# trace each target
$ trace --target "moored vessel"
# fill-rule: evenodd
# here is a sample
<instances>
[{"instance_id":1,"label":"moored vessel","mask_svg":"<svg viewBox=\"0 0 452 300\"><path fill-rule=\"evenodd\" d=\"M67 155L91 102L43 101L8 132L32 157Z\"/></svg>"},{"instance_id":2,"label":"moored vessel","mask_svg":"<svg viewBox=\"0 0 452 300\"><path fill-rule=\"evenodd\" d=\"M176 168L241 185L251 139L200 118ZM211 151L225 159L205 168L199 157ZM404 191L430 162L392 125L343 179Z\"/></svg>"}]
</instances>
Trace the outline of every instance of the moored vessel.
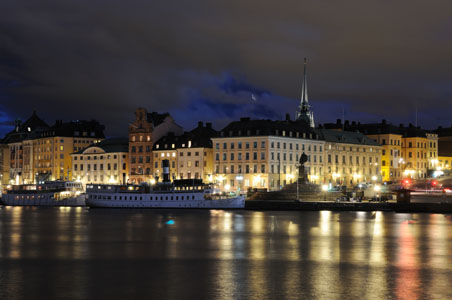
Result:
<instances>
[{"instance_id":1,"label":"moored vessel","mask_svg":"<svg viewBox=\"0 0 452 300\"><path fill-rule=\"evenodd\" d=\"M160 183L153 186L147 185L109 185L99 184L87 185L86 190L87 194L87 198L86 202L88 206L93 207L128 208L196 208L219 209L237 209L244 208L245 204L245 198L241 196L216 195L212 193L212 186L208 184L203 184L201 180L193 179L187 179L183 180L176 180L171 183Z\"/></svg>"},{"instance_id":2,"label":"moored vessel","mask_svg":"<svg viewBox=\"0 0 452 300\"><path fill-rule=\"evenodd\" d=\"M86 196L83 192L83 187L81 183L69 181L48 181L41 184L32 184L14 185L8 186L6 193L2 194L1 202L3 205L18 206L85 206L85 200Z\"/></svg>"}]
</instances>

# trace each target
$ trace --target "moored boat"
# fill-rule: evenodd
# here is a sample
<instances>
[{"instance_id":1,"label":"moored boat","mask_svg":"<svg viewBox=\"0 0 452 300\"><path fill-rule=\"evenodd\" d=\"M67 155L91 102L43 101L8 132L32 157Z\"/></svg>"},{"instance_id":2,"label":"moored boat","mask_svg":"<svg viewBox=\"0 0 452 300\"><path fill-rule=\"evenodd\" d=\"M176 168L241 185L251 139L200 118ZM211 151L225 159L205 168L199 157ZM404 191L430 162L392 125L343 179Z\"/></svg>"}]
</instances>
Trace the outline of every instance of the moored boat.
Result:
<instances>
[{"instance_id":1,"label":"moored boat","mask_svg":"<svg viewBox=\"0 0 452 300\"><path fill-rule=\"evenodd\" d=\"M86 189L87 195L86 204L91 207L130 208L196 208L219 209L237 209L244 208L245 204L245 200L243 196L216 195L212 193L212 186L208 184L203 184L201 180L191 179L177 180L171 183L167 182L157 184L152 186L148 185L115 185L95 184L87 185Z\"/></svg>"},{"instance_id":2,"label":"moored boat","mask_svg":"<svg viewBox=\"0 0 452 300\"><path fill-rule=\"evenodd\" d=\"M69 181L48 181L41 184L34 184L12 185L7 188L6 193L2 194L1 202L3 205L18 206L85 206L85 200L86 196L83 192L83 187L81 183Z\"/></svg>"}]
</instances>

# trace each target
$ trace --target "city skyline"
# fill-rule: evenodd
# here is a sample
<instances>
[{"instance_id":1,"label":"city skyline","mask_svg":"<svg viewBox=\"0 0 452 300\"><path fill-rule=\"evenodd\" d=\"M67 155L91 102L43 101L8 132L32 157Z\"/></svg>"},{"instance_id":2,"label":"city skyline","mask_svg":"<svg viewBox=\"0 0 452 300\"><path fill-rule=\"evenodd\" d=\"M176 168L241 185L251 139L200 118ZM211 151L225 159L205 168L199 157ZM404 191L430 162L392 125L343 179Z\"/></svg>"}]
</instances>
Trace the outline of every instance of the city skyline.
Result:
<instances>
[{"instance_id":1,"label":"city skyline","mask_svg":"<svg viewBox=\"0 0 452 300\"><path fill-rule=\"evenodd\" d=\"M332 122L344 114L346 119L364 122L376 122L385 119L394 124L416 123L416 111L419 126L430 129L450 125L450 60L448 55L451 44L446 35L449 28L446 3L441 6L410 3L409 10L403 2L390 4L350 2L346 5L330 2L325 6L312 2L290 3L277 9L267 2L259 2L259 13L254 10L256 4L252 2L236 4L192 2L189 8L180 3L177 10L170 9L174 3L135 3L108 5L103 0L87 5L81 2L26 4L16 1L1 3L0 42L0 134L6 133L14 119L28 117L24 107L38 109L44 119L51 123L55 119L98 119L107 126L107 135L116 132L123 136L127 130L121 125L129 121L129 114L137 107L147 107L154 111L169 112L186 128L194 127L197 121L214 121L214 127L219 128L240 117L281 119L297 105L302 86L303 58L308 57L310 101L318 123Z\"/></svg>"}]
</instances>

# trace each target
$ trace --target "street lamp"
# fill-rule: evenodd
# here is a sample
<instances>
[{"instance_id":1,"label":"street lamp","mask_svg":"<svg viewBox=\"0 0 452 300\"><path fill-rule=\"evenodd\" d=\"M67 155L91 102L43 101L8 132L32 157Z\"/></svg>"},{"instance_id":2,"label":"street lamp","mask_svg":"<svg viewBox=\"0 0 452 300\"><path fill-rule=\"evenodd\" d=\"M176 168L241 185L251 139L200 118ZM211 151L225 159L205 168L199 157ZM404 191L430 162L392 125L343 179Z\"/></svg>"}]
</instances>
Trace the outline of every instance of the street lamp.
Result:
<instances>
[{"instance_id":1,"label":"street lamp","mask_svg":"<svg viewBox=\"0 0 452 300\"><path fill-rule=\"evenodd\" d=\"M326 194L328 190L328 185L324 184L322 185L322 189L324 196L324 201L326 201Z\"/></svg>"}]
</instances>

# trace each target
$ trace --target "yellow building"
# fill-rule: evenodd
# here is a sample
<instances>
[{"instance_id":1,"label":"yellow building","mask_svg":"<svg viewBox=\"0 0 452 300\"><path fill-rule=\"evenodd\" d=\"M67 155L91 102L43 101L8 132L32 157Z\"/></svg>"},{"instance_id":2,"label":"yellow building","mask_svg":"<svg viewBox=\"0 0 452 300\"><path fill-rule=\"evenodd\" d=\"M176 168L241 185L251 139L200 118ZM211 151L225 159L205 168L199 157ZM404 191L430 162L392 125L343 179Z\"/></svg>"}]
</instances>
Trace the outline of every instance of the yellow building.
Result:
<instances>
[{"instance_id":1,"label":"yellow building","mask_svg":"<svg viewBox=\"0 0 452 300\"><path fill-rule=\"evenodd\" d=\"M403 173L403 167L404 161L402 157L402 134L386 133L384 134L367 134L368 137L374 140L382 146L381 161L381 171L382 181L389 181L398 180L402 179Z\"/></svg>"},{"instance_id":2,"label":"yellow building","mask_svg":"<svg viewBox=\"0 0 452 300\"><path fill-rule=\"evenodd\" d=\"M51 180L72 180L72 163L71 154L85 148L94 143L100 142L104 137L103 130L103 126L96 121L80 121L64 123L58 120L55 125L44 131L36 133L33 138L33 158L34 174L38 181Z\"/></svg>"},{"instance_id":3,"label":"yellow building","mask_svg":"<svg viewBox=\"0 0 452 300\"><path fill-rule=\"evenodd\" d=\"M71 154L72 160L72 169L71 173L74 180L81 182L85 185L89 183L106 184L125 184L129 182L128 173L128 161L129 157L128 138L115 138L113 139L107 139L92 145L84 149Z\"/></svg>"},{"instance_id":4,"label":"yellow building","mask_svg":"<svg viewBox=\"0 0 452 300\"><path fill-rule=\"evenodd\" d=\"M162 160L169 160L170 164L170 175L171 179L201 179L205 182L211 182L213 173L213 162L212 160L213 154L211 137L217 136L217 131L213 130L210 123L203 124L202 122L199 122L197 127L191 131L179 136L171 134L164 136L155 143L153 149L154 175L154 179L162 179Z\"/></svg>"},{"instance_id":5,"label":"yellow building","mask_svg":"<svg viewBox=\"0 0 452 300\"><path fill-rule=\"evenodd\" d=\"M438 159L438 166L440 170L452 170L452 155L448 156L439 156Z\"/></svg>"},{"instance_id":6,"label":"yellow building","mask_svg":"<svg viewBox=\"0 0 452 300\"><path fill-rule=\"evenodd\" d=\"M400 180L405 177L416 179L426 178L436 167L438 163L438 135L434 133L430 133L410 124L408 127L401 125L399 127L388 124L384 119L381 123L367 124L345 121L343 125L340 119L336 124L325 124L325 128L333 128L338 130L353 131L359 131L382 145L381 177L383 181L395 181Z\"/></svg>"},{"instance_id":7,"label":"yellow building","mask_svg":"<svg viewBox=\"0 0 452 300\"><path fill-rule=\"evenodd\" d=\"M9 175L10 161L9 163L10 158L10 154L8 145L0 143L0 194L1 194L3 190L9 183Z\"/></svg>"}]
</instances>

